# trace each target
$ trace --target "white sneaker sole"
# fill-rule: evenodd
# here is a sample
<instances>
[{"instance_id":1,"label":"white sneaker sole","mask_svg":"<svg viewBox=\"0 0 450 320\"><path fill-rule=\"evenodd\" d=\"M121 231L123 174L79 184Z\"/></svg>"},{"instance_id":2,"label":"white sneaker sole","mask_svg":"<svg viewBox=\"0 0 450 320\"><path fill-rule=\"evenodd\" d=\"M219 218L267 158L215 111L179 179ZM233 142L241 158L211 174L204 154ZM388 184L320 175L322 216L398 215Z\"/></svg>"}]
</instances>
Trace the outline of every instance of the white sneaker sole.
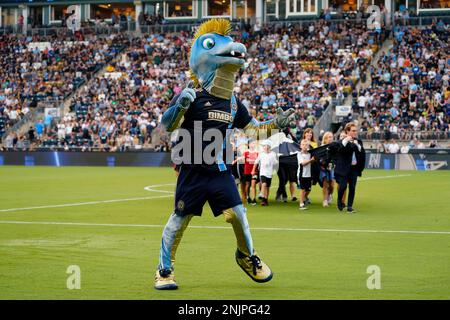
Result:
<instances>
[{"instance_id":1,"label":"white sneaker sole","mask_svg":"<svg viewBox=\"0 0 450 320\"><path fill-rule=\"evenodd\" d=\"M178 288L177 284L164 284L166 285L162 285L156 286L155 284L154 288L157 290L174 290L178 289Z\"/></svg>"}]
</instances>

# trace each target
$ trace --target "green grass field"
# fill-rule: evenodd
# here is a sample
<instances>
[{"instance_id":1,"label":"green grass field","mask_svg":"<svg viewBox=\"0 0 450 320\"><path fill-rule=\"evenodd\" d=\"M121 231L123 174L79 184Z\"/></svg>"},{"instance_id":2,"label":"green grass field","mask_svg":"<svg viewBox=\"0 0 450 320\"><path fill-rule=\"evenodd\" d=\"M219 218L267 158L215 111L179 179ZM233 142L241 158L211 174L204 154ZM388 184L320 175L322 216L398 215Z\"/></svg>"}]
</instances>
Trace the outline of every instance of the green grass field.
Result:
<instances>
[{"instance_id":1,"label":"green grass field","mask_svg":"<svg viewBox=\"0 0 450 320\"><path fill-rule=\"evenodd\" d=\"M272 203L269 207L248 207L248 215L256 249L265 262L274 270L274 280L265 284L253 283L234 262L235 241L233 232L222 216L214 219L207 205L201 218L195 217L190 224L207 228L188 228L178 251L176 267L176 275L180 290L162 293L153 289L153 278L158 256L161 232L173 207L174 173L170 168L18 167L2 166L0 172L0 299L331 299L450 299L450 172L367 171L358 183L355 207L359 212L353 215L339 213L335 207L322 208L320 189L313 188L310 210L299 212L297 203ZM66 286L69 265L78 265L81 270L81 290L69 290ZM381 290L368 290L366 283L369 275L366 268L375 264L381 269Z\"/></svg>"}]
</instances>

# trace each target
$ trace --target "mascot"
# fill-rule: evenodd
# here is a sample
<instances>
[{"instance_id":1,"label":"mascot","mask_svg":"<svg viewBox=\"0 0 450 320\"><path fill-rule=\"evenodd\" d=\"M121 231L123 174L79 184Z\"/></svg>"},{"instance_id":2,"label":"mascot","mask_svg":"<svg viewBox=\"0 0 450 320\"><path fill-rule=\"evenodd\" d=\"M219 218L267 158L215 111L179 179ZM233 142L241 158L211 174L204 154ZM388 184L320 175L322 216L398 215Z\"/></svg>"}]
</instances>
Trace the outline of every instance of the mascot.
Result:
<instances>
[{"instance_id":1,"label":"mascot","mask_svg":"<svg viewBox=\"0 0 450 320\"><path fill-rule=\"evenodd\" d=\"M184 90L173 99L162 118L162 124L169 133L179 128L189 132L193 138L198 130L194 123L202 123L202 133L209 129L219 130L227 138L227 132L235 128L249 130L262 134L288 127L295 119L293 108L286 111L279 108L274 119L264 122L259 122L249 114L246 108L233 95L234 80L237 72L245 63L246 49L243 44L236 42L230 37L231 25L227 19L212 19L200 25L193 39L190 54L190 71L192 79ZM175 254L186 228L194 215L201 216L204 204L208 202L215 217L224 214L226 222L231 224L237 240L235 259L240 268L253 280L260 283L270 281L273 275L271 270L260 258L254 248L245 210L231 172L231 165L223 161L226 150L223 142L223 150L219 152L213 164L208 164L204 161L200 164L182 163L177 180L174 209L163 231L158 265L155 278L155 288L161 290L178 289L174 274ZM203 151L210 143L201 142Z\"/></svg>"}]
</instances>

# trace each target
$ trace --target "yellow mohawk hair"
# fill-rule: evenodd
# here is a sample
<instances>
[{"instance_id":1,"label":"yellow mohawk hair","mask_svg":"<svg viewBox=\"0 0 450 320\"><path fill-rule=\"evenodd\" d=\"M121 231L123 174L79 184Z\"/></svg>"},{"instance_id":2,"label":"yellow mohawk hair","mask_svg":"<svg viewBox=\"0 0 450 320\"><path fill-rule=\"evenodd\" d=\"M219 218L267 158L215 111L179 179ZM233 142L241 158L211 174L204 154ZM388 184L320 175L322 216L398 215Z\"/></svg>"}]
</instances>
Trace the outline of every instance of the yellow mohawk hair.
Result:
<instances>
[{"instance_id":1,"label":"yellow mohawk hair","mask_svg":"<svg viewBox=\"0 0 450 320\"><path fill-rule=\"evenodd\" d=\"M231 31L231 24L229 20L225 19L220 19L214 18L202 23L198 28L192 40L193 44L197 38L204 34L211 33L215 33L224 36L229 35ZM194 82L194 86L197 87L200 85L198 79L195 75L191 69L190 72L190 77Z\"/></svg>"},{"instance_id":2,"label":"yellow mohawk hair","mask_svg":"<svg viewBox=\"0 0 450 320\"><path fill-rule=\"evenodd\" d=\"M200 36L204 34L210 33L214 33L225 36L230 34L231 30L231 24L229 20L225 19L211 19L201 24L197 30L193 38L193 42L194 41Z\"/></svg>"}]
</instances>

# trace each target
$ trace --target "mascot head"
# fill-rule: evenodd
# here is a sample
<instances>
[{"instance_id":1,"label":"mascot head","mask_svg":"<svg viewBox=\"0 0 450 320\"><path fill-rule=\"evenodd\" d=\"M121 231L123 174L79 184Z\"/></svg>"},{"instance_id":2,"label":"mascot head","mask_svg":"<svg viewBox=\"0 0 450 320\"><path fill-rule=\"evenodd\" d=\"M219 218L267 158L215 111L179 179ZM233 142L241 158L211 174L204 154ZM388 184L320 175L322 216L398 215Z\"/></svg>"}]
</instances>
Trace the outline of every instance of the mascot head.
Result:
<instances>
[{"instance_id":1,"label":"mascot head","mask_svg":"<svg viewBox=\"0 0 450 320\"><path fill-rule=\"evenodd\" d=\"M200 25L193 39L189 59L191 77L194 81L196 87L202 87L211 94L220 98L226 99L230 99L233 91L234 79L236 72L243 66L245 61L246 49L244 45L233 41L229 35L231 30L231 25L230 21L223 19L212 19Z\"/></svg>"}]
</instances>

